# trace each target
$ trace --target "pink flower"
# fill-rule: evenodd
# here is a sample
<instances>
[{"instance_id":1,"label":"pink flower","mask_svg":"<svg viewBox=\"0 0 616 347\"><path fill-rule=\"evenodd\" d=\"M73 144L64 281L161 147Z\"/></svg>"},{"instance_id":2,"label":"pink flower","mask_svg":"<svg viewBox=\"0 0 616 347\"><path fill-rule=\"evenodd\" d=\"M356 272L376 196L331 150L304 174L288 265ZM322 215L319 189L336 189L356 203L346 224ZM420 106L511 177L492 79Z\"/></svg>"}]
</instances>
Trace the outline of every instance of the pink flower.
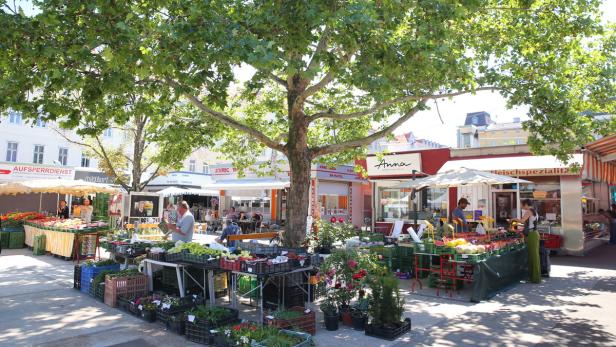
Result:
<instances>
[{"instance_id":1,"label":"pink flower","mask_svg":"<svg viewBox=\"0 0 616 347\"><path fill-rule=\"evenodd\" d=\"M347 263L348 266L352 269L354 269L357 265L358 263L357 262L353 260L349 260Z\"/></svg>"},{"instance_id":2,"label":"pink flower","mask_svg":"<svg viewBox=\"0 0 616 347\"><path fill-rule=\"evenodd\" d=\"M355 286L351 283L348 283L350 284L346 284L348 285L346 286L348 290L352 290L354 287Z\"/></svg>"}]
</instances>

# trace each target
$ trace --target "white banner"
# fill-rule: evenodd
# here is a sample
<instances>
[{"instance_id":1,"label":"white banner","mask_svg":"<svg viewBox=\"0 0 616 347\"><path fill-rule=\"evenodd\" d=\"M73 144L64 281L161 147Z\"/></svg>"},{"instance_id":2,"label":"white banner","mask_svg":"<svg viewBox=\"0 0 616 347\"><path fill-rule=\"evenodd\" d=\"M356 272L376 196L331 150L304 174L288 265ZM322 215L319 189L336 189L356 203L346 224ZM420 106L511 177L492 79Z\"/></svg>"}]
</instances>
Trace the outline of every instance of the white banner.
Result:
<instances>
[{"instance_id":1,"label":"white banner","mask_svg":"<svg viewBox=\"0 0 616 347\"><path fill-rule=\"evenodd\" d=\"M73 167L50 166L30 164L23 164L17 163L13 164L9 163L0 163L0 181L20 181L38 179L74 179L75 171Z\"/></svg>"},{"instance_id":2,"label":"white banner","mask_svg":"<svg viewBox=\"0 0 616 347\"><path fill-rule=\"evenodd\" d=\"M419 172L421 171L421 153L406 153L408 154L390 155L386 155L381 158L374 156L367 157L367 171L369 176L399 176L412 174L413 169Z\"/></svg>"}]
</instances>

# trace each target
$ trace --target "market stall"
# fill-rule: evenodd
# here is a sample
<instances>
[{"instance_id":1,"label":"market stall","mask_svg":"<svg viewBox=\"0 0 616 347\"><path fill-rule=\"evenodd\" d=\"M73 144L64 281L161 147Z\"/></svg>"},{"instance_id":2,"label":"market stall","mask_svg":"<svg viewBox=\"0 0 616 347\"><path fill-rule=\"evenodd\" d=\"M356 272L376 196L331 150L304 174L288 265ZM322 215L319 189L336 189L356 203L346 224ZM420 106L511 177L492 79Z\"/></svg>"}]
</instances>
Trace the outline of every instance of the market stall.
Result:
<instances>
[{"instance_id":1,"label":"market stall","mask_svg":"<svg viewBox=\"0 0 616 347\"><path fill-rule=\"evenodd\" d=\"M63 220L56 218L47 218L43 216L37 216L37 218L23 221L23 243L30 247L34 247L36 236L45 235L44 250L63 257L79 259L83 257L94 257L98 246L98 234L107 228L107 223L103 222L86 223L79 219L69 219ZM81 180L38 179L20 182L11 182L0 185L0 195L13 195L35 193L52 193L81 196L92 193L116 193L118 189L106 184L94 183Z\"/></svg>"}]
</instances>

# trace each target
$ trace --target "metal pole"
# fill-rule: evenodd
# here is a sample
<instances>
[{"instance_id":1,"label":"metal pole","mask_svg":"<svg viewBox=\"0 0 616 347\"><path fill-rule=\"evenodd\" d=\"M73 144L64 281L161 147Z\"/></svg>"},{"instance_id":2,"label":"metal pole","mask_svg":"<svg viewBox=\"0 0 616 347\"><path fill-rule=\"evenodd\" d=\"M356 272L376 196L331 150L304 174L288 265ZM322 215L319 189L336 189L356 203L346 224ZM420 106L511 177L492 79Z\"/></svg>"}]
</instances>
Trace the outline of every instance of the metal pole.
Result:
<instances>
[{"instance_id":1,"label":"metal pole","mask_svg":"<svg viewBox=\"0 0 616 347\"><path fill-rule=\"evenodd\" d=\"M39 210L38 208L39 213L41 212L42 208L42 193L40 193L39 204Z\"/></svg>"},{"instance_id":2,"label":"metal pole","mask_svg":"<svg viewBox=\"0 0 616 347\"><path fill-rule=\"evenodd\" d=\"M417 221L418 215L416 199L416 190L417 189L413 188L411 197L413 201L414 222L414 228L417 228ZM412 181L414 181L416 177L417 170L412 170Z\"/></svg>"}]
</instances>

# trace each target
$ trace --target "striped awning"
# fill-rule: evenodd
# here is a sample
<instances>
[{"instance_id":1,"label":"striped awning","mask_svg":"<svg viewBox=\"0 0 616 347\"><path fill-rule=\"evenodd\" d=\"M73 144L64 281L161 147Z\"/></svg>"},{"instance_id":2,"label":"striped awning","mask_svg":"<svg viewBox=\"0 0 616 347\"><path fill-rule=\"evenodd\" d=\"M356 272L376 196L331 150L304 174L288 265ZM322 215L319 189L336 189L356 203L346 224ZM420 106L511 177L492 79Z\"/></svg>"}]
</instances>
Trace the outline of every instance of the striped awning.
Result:
<instances>
[{"instance_id":1,"label":"striped awning","mask_svg":"<svg viewBox=\"0 0 616 347\"><path fill-rule=\"evenodd\" d=\"M609 184L616 184L616 135L612 135L593 142L585 146L584 157L584 166L582 174L583 178L594 181L601 181L606 182Z\"/></svg>"}]
</instances>

